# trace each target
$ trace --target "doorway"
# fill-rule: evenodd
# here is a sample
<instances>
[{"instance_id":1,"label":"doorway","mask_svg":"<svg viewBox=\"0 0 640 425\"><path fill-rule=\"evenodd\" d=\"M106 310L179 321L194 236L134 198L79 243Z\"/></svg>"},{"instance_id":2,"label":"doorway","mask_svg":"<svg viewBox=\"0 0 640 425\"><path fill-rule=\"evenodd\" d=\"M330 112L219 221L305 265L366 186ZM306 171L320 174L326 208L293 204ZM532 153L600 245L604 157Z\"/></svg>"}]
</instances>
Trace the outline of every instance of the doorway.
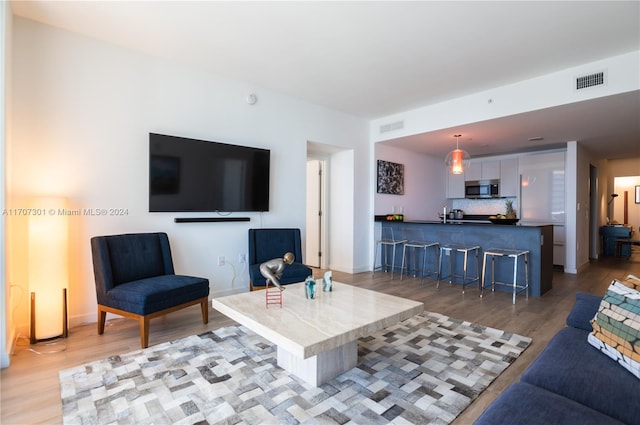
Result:
<instances>
[{"instance_id":1,"label":"doorway","mask_svg":"<svg viewBox=\"0 0 640 425\"><path fill-rule=\"evenodd\" d=\"M611 200L611 219L612 223L620 224L629 227L638 231L640 224L640 176L630 176L620 176L614 177L614 194L619 195ZM638 191L638 197L635 196Z\"/></svg>"}]
</instances>

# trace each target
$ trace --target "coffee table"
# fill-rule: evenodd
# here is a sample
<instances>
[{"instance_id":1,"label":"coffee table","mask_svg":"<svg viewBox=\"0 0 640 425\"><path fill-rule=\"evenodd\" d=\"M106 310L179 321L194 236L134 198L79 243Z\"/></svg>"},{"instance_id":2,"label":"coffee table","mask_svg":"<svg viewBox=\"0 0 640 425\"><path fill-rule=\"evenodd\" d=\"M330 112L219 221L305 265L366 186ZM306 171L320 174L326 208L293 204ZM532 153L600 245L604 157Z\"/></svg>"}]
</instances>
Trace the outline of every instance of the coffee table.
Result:
<instances>
[{"instance_id":1,"label":"coffee table","mask_svg":"<svg viewBox=\"0 0 640 425\"><path fill-rule=\"evenodd\" d=\"M283 306L271 305L266 309L264 291L256 291L212 299L212 307L277 345L277 361L279 366L314 386L318 386L357 366L357 339L409 318L423 311L424 307L422 303L333 281L333 292L316 291L316 299L306 299L304 283L286 285L283 295Z\"/></svg>"}]
</instances>

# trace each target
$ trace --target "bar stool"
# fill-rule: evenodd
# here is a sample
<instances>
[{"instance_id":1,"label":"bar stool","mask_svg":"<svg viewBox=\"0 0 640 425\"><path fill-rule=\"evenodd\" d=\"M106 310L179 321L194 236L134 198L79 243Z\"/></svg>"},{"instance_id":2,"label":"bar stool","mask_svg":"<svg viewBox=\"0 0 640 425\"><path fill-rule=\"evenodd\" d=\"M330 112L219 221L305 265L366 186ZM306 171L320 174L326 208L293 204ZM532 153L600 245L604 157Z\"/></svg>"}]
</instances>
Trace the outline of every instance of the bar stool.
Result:
<instances>
[{"instance_id":1,"label":"bar stool","mask_svg":"<svg viewBox=\"0 0 640 425\"><path fill-rule=\"evenodd\" d=\"M440 255L438 273L437 288L439 288L440 280L446 277L450 278L449 279L450 286L455 278L461 278L462 288L462 293L464 294L466 285L475 282L479 282L480 278L480 271L479 256L480 246L475 245L473 246L462 243L452 243L448 244L440 245ZM454 253L461 253L463 256L463 274L461 275L454 274L453 260ZM476 260L476 272L475 277L469 277L467 271L468 259L469 253L474 253ZM444 256L449 256L449 275L444 277L442 274L442 264Z\"/></svg>"},{"instance_id":2,"label":"bar stool","mask_svg":"<svg viewBox=\"0 0 640 425\"><path fill-rule=\"evenodd\" d=\"M438 264L439 248L439 242L428 242L424 236L424 232L413 229L403 236L406 242L404 242L403 249L400 280L402 280L405 269L408 275L411 271L410 266L411 262L406 260L408 254L414 253L413 269L414 275L412 276L416 277L418 271L420 271L421 281L421 285L423 285L425 275L434 275L437 277L439 274L438 270L427 270L427 253L429 248L433 248L435 256L434 259L434 266ZM424 250L421 270L417 265L416 251L421 249ZM405 266L405 260L407 265Z\"/></svg>"},{"instance_id":3,"label":"bar stool","mask_svg":"<svg viewBox=\"0 0 640 425\"><path fill-rule=\"evenodd\" d=\"M404 244L407 241L403 239L396 239L394 236L394 229L383 225L381 231L381 237L376 243L374 251L374 260L373 273L375 276L375 272L378 268L385 271L390 268L391 270L391 279L393 279L393 274L395 266L396 248ZM379 245L384 254L381 251L380 267L376 267L377 255ZM392 251L392 257L391 268L388 262L388 251L389 247Z\"/></svg>"},{"instance_id":4,"label":"bar stool","mask_svg":"<svg viewBox=\"0 0 640 425\"><path fill-rule=\"evenodd\" d=\"M480 297L483 297L485 282L485 276L487 257L491 256L491 285L492 291L495 291L495 285L501 285L508 286L513 288L513 305L516 301L516 294L523 291L525 292L525 296L528 300L528 292L529 284L528 269L529 251L527 250L490 248L484 252L482 275L482 281L480 285ZM495 277L494 263L496 257L501 258L508 258L513 259L513 279L512 283L496 282ZM517 285L518 267L518 259L523 257L525 269L525 281L524 285Z\"/></svg>"}]
</instances>

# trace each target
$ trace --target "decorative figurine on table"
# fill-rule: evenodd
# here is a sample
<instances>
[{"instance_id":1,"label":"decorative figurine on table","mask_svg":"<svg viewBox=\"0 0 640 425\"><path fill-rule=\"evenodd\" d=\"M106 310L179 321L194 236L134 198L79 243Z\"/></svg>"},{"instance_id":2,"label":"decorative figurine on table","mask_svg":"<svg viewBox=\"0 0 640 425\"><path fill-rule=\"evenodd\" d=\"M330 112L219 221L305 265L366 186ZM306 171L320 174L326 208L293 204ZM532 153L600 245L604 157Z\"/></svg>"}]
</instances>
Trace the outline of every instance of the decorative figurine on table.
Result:
<instances>
[{"instance_id":1,"label":"decorative figurine on table","mask_svg":"<svg viewBox=\"0 0 640 425\"><path fill-rule=\"evenodd\" d=\"M332 272L330 271L326 271L323 277L323 291L326 292L332 292Z\"/></svg>"},{"instance_id":2,"label":"decorative figurine on table","mask_svg":"<svg viewBox=\"0 0 640 425\"><path fill-rule=\"evenodd\" d=\"M316 283L315 278L311 275L306 278L305 283L305 295L307 299L315 299L315 287Z\"/></svg>"},{"instance_id":3,"label":"decorative figurine on table","mask_svg":"<svg viewBox=\"0 0 640 425\"><path fill-rule=\"evenodd\" d=\"M259 268L261 274L266 280L266 288L265 292L266 302L266 308L270 304L279 304L282 308L282 292L284 288L279 281L286 266L287 265L293 263L295 258L291 251L284 254L283 258L278 258L267 261L261 264ZM269 283L272 283L275 287L270 289Z\"/></svg>"}]
</instances>

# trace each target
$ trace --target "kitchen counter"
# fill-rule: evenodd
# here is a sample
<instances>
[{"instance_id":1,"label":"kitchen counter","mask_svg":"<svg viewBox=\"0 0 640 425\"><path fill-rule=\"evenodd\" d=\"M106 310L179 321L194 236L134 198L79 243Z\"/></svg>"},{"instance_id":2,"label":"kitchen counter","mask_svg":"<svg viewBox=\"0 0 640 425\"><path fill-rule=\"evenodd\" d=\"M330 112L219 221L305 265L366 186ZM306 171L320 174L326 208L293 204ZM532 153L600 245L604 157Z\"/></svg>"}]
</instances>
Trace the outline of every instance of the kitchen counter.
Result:
<instances>
[{"instance_id":1,"label":"kitchen counter","mask_svg":"<svg viewBox=\"0 0 640 425\"><path fill-rule=\"evenodd\" d=\"M492 248L515 249L529 250L529 271L530 295L536 297L541 296L552 288L553 268L553 225L498 225L477 220L464 219L450 221L448 218L446 224L436 220L395 221L381 222L381 226L388 226L392 227L397 238L410 239L422 239L443 244L454 242L480 246L479 264L481 271L484 250ZM496 261L495 266L496 280L502 282L512 282L513 270L513 261ZM396 267L400 267L402 260L402 247L398 247L396 254ZM524 267L518 266L518 282L524 282ZM438 269L434 258L430 257L427 265L428 269ZM470 259L468 270L474 270L476 266L475 261ZM462 261L457 261L455 266L461 274ZM497 286L496 290L511 290L507 287Z\"/></svg>"},{"instance_id":2,"label":"kitchen counter","mask_svg":"<svg viewBox=\"0 0 640 425\"><path fill-rule=\"evenodd\" d=\"M441 220L412 220L402 221L405 223L424 224L475 224L496 226L503 227L537 227L553 225L552 223L546 224L542 224L538 223L534 224L524 224L518 223L510 225L505 225L495 224L488 220L469 219L455 220L447 219L446 223Z\"/></svg>"}]
</instances>

